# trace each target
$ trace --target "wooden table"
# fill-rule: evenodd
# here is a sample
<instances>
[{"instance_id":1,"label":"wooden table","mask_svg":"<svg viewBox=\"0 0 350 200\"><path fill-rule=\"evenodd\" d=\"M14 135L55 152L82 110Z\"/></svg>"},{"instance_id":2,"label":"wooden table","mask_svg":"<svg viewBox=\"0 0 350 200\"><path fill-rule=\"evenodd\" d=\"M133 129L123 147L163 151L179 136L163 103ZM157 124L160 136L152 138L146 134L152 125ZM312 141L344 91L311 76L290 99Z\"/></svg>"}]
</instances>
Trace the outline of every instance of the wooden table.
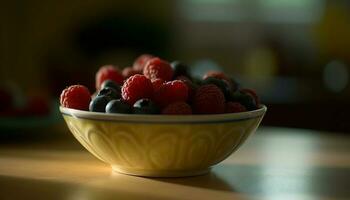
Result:
<instances>
[{"instance_id":1,"label":"wooden table","mask_svg":"<svg viewBox=\"0 0 350 200\"><path fill-rule=\"evenodd\" d=\"M77 146L68 146L63 142L46 143L41 145L1 145L0 150L0 200L15 199L77 200L94 199L98 200L111 199L172 199L217 199L221 200L232 199L307 200L350 199L350 136L345 134L327 134L319 132L295 129L271 128L260 128L257 134L251 137L244 146L222 163L214 167L211 173L207 175L187 178L157 179L144 178L113 173L109 166L96 159L86 151ZM73 141L73 137L69 137L68 141Z\"/></svg>"}]
</instances>

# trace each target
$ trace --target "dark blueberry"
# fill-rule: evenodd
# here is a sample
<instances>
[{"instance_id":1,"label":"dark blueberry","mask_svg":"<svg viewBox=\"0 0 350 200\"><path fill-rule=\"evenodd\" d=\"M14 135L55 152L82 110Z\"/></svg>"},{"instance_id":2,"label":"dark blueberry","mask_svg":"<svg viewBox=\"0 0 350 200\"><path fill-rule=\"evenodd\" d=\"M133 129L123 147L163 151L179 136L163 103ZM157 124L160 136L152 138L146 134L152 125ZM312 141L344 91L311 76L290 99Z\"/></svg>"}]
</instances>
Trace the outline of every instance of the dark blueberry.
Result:
<instances>
[{"instance_id":1,"label":"dark blueberry","mask_svg":"<svg viewBox=\"0 0 350 200\"><path fill-rule=\"evenodd\" d=\"M133 106L133 113L136 114L159 114L160 112L160 110L158 106L152 101L148 99L141 99L137 101L136 101L134 105Z\"/></svg>"},{"instance_id":2,"label":"dark blueberry","mask_svg":"<svg viewBox=\"0 0 350 200\"><path fill-rule=\"evenodd\" d=\"M109 96L97 96L90 102L89 106L89 110L93 112L105 112L105 108L107 104L111 99Z\"/></svg>"},{"instance_id":3,"label":"dark blueberry","mask_svg":"<svg viewBox=\"0 0 350 200\"><path fill-rule=\"evenodd\" d=\"M227 82L226 82L223 80L212 77L209 77L202 81L203 86L204 85L209 84L213 84L220 88L224 95L227 100L230 99L231 94L230 87Z\"/></svg>"},{"instance_id":4,"label":"dark blueberry","mask_svg":"<svg viewBox=\"0 0 350 200\"><path fill-rule=\"evenodd\" d=\"M107 113L131 113L132 110L130 106L126 103L120 100L112 100L107 104L105 109Z\"/></svg>"},{"instance_id":5,"label":"dark blueberry","mask_svg":"<svg viewBox=\"0 0 350 200\"><path fill-rule=\"evenodd\" d=\"M118 91L113 88L109 87L106 87L102 89L98 92L97 96L107 96L111 98L112 99L117 99L121 98L121 96L120 91Z\"/></svg>"},{"instance_id":6,"label":"dark blueberry","mask_svg":"<svg viewBox=\"0 0 350 200\"><path fill-rule=\"evenodd\" d=\"M231 89L233 92L237 91L240 87L239 81L238 83L234 78L230 78L231 82Z\"/></svg>"},{"instance_id":7,"label":"dark blueberry","mask_svg":"<svg viewBox=\"0 0 350 200\"><path fill-rule=\"evenodd\" d=\"M113 88L117 91L120 91L121 90L121 86L117 84L117 83L112 80L106 80L102 83L101 87L102 89L108 87Z\"/></svg>"},{"instance_id":8,"label":"dark blueberry","mask_svg":"<svg viewBox=\"0 0 350 200\"><path fill-rule=\"evenodd\" d=\"M173 61L171 64L171 66L174 72L174 77L181 76L186 76L190 78L190 75L188 66L183 63L179 61Z\"/></svg>"},{"instance_id":9,"label":"dark blueberry","mask_svg":"<svg viewBox=\"0 0 350 200\"><path fill-rule=\"evenodd\" d=\"M245 106L248 111L257 109L257 106L253 97L247 94L243 94L241 100L241 104Z\"/></svg>"},{"instance_id":10,"label":"dark blueberry","mask_svg":"<svg viewBox=\"0 0 350 200\"><path fill-rule=\"evenodd\" d=\"M250 111L253 110L257 109L257 106L255 101L253 97L247 94L242 93L238 91L232 93L229 100L234 102L238 102L242 104L242 105L246 107L246 109Z\"/></svg>"},{"instance_id":11,"label":"dark blueberry","mask_svg":"<svg viewBox=\"0 0 350 200\"><path fill-rule=\"evenodd\" d=\"M197 89L201 84L202 86L202 79L195 77L193 77L192 79L192 83L196 86Z\"/></svg>"}]
</instances>

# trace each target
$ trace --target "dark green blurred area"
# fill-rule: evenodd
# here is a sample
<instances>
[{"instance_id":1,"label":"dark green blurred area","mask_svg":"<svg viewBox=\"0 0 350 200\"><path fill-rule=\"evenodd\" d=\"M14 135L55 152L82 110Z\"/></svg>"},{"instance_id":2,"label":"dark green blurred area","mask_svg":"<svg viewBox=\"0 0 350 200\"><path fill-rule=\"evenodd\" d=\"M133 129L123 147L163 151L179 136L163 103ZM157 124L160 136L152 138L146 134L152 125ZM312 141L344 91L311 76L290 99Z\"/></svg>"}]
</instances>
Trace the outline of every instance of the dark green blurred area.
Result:
<instances>
[{"instance_id":1,"label":"dark green blurred area","mask_svg":"<svg viewBox=\"0 0 350 200\"><path fill-rule=\"evenodd\" d=\"M223 70L238 80L246 87L255 88L269 109L262 125L295 127L345 132L350 132L349 113L350 90L349 86L350 54L350 2L343 0L298 0L290 1L268 0L222 0L126 1L104 0L74 1L62 0L58 1L16 0L3 2L0 8L0 64L1 86L10 89L14 93L17 105L24 105L30 98L39 96L47 101L49 114L40 116L50 121L33 127L23 127L20 131L40 130L44 126L51 130L66 129L57 111L57 104L51 105L51 102L57 102L60 92L67 86L74 84L84 84L94 91L94 74L100 66L106 64L115 64L122 68L130 66L139 54L148 53L156 55L170 61L181 60L192 66L192 72L199 76L209 69ZM0 119L5 126L0 127L0 132L19 132L22 123L13 112L10 119L4 115ZM32 115L27 115L25 120L33 120ZM15 126L8 125L13 118Z\"/></svg>"}]
</instances>

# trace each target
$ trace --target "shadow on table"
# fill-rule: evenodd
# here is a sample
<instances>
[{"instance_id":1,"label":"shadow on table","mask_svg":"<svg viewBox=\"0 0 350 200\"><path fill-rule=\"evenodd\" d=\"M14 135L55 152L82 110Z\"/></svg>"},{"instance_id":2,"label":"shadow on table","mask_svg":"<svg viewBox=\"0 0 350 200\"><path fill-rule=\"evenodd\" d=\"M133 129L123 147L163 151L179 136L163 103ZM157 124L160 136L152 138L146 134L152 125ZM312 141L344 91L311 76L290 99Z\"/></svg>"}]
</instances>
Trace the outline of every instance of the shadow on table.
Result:
<instances>
[{"instance_id":1,"label":"shadow on table","mask_svg":"<svg viewBox=\"0 0 350 200\"><path fill-rule=\"evenodd\" d=\"M207 174L196 176L189 177L169 178L153 178L153 180L158 181L160 181L174 184L178 184L192 187L196 187L214 190L224 191L237 192L233 185L228 183L228 182L221 177L216 173L216 172L212 171Z\"/></svg>"},{"instance_id":2,"label":"shadow on table","mask_svg":"<svg viewBox=\"0 0 350 200\"><path fill-rule=\"evenodd\" d=\"M223 163L214 167L211 173L200 176L184 178L157 178L152 180L193 187L222 191L228 191L236 193L257 196L265 195L269 196L278 195L286 195L286 196L294 194L303 197L317 195L332 198L350 199L350 192L349 188L350 184L350 169L345 166L321 167L323 166L311 167L292 167L273 165L264 165L266 166L257 165L227 164Z\"/></svg>"},{"instance_id":3,"label":"shadow on table","mask_svg":"<svg viewBox=\"0 0 350 200\"><path fill-rule=\"evenodd\" d=\"M20 199L33 200L41 199L56 200L76 200L80 199L99 200L129 199L136 200L141 199L163 200L163 198L155 196L145 196L145 195L121 190L113 189L106 187L103 188L99 187L92 187L88 185L72 183L62 182L56 182L45 179L32 179L20 177L16 177L6 176L0 175L0 200L16 200Z\"/></svg>"}]
</instances>

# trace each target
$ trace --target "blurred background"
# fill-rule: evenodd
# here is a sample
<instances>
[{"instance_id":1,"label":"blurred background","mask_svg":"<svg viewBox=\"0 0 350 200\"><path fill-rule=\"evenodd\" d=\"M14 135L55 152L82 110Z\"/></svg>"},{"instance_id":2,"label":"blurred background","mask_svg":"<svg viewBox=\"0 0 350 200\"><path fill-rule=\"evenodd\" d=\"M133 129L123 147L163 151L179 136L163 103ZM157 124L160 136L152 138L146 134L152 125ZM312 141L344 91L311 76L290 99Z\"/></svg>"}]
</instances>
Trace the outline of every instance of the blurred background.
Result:
<instances>
[{"instance_id":1,"label":"blurred background","mask_svg":"<svg viewBox=\"0 0 350 200\"><path fill-rule=\"evenodd\" d=\"M106 64L115 64L121 68L130 66L136 57L143 53L150 53L170 61L181 60L190 65L195 73L199 75L209 69L216 69L225 71L247 87L255 88L268 109L263 125L293 127L331 131L346 133L350 131L350 86L349 82L350 58L350 2L345 0L181 0L165 1L71 0L52 0L48 1L30 0L13 0L2 2L0 9L0 111L0 133L20 132L41 129L59 132L66 129L58 111L58 99L61 92L66 86L74 84L84 84L94 91L94 75L100 66ZM13 109L4 109L12 104Z\"/></svg>"}]
</instances>

